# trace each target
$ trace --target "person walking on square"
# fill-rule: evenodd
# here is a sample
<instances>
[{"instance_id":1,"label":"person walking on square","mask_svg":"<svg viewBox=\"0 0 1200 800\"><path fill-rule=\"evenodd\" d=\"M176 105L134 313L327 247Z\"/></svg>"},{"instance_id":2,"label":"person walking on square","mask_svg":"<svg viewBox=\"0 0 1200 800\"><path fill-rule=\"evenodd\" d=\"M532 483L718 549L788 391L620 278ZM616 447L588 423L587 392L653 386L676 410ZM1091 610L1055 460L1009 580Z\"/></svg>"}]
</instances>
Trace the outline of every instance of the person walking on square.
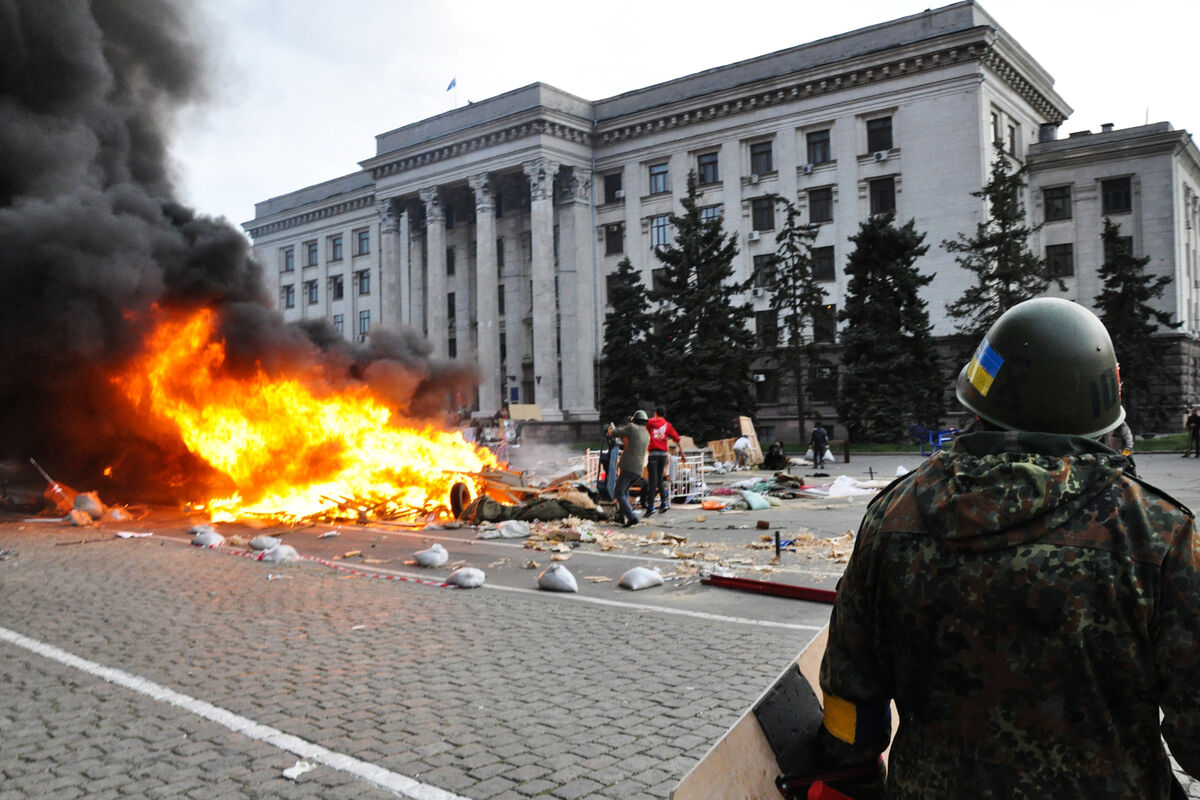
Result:
<instances>
[{"instance_id":1,"label":"person walking on square","mask_svg":"<svg viewBox=\"0 0 1200 800\"><path fill-rule=\"evenodd\" d=\"M1188 438L1183 457L1187 457L1194 452L1196 457L1200 459L1200 409L1193 407L1186 421L1186 429Z\"/></svg>"},{"instance_id":2,"label":"person walking on square","mask_svg":"<svg viewBox=\"0 0 1200 800\"><path fill-rule=\"evenodd\" d=\"M680 442L680 436L670 422L665 419L665 408L658 405L655 409L655 415L649 419L646 426L649 434L648 457L648 487L645 507L647 516L653 513L656 502L661 502L658 509L659 513L664 513L669 509L670 499L670 490L666 477L669 441Z\"/></svg>"},{"instance_id":3,"label":"person walking on square","mask_svg":"<svg viewBox=\"0 0 1200 800\"><path fill-rule=\"evenodd\" d=\"M1015 305L996 320L957 379L957 397L981 425L891 484L869 504L836 595L820 676L824 719L816 746L821 774L856 774L890 800L925 798L1089 798L1159 800L1185 797L1163 743L1186 773L1200 776L1200 548L1193 513L1165 493L1128 473L1126 458L1096 441L1123 423L1119 374L1110 335L1093 312L1062 298L1038 298ZM892 700L901 720L893 740ZM885 776L880 756L891 745Z\"/></svg>"},{"instance_id":4,"label":"person walking on square","mask_svg":"<svg viewBox=\"0 0 1200 800\"><path fill-rule=\"evenodd\" d=\"M639 409L633 414L628 422L618 427L609 422L608 429L611 436L620 437L624 440L618 463L618 474L614 490L615 497L618 505L618 520L627 528L637 523L638 519L629 501L629 488L640 478L647 461L647 451L649 436L646 426L648 418L645 412Z\"/></svg>"},{"instance_id":5,"label":"person walking on square","mask_svg":"<svg viewBox=\"0 0 1200 800\"><path fill-rule=\"evenodd\" d=\"M825 458L828 447L828 436L826 430L819 422L815 422L810 438L810 444L813 454L814 465L816 469L823 469L825 465Z\"/></svg>"}]
</instances>

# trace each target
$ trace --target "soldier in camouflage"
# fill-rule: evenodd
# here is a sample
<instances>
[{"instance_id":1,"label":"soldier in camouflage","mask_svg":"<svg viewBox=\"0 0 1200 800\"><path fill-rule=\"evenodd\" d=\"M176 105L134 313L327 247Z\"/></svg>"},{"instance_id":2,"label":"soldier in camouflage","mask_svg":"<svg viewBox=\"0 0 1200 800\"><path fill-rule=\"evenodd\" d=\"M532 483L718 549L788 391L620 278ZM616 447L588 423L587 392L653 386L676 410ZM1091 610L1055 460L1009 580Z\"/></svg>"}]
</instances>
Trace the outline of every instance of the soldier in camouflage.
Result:
<instances>
[{"instance_id":1,"label":"soldier in camouflage","mask_svg":"<svg viewBox=\"0 0 1200 800\"><path fill-rule=\"evenodd\" d=\"M958 399L979 417L983 430L959 438L950 451L935 453L921 467L890 485L869 507L837 596L819 680L826 699L820 741L823 765L833 770L872 762L887 748L892 727L889 703L894 699L899 717L883 795L890 798L1169 798L1178 793L1162 740L1188 774L1200 775L1200 551L1191 511L1127 472L1125 459L1096 440L1123 422L1117 366L1108 334L1094 315L1070 301L1042 298L1016 305L996 322L958 378Z\"/></svg>"}]
</instances>

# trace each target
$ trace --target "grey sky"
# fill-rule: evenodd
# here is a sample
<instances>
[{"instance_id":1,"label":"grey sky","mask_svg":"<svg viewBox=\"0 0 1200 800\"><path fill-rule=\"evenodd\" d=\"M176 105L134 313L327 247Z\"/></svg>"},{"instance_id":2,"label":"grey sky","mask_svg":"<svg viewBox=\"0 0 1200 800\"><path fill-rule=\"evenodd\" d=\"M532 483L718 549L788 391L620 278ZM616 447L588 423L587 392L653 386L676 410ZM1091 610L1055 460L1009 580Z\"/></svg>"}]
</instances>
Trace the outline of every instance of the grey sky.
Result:
<instances>
[{"instance_id":1,"label":"grey sky","mask_svg":"<svg viewBox=\"0 0 1200 800\"><path fill-rule=\"evenodd\" d=\"M928 5L881 0L739 4L706 0L614 1L595 3L384 0L203 0L201 34L210 41L213 77L209 102L180 116L173 151L182 199L201 211L239 224L253 217L253 203L357 170L357 162L374 155L375 135L539 80L590 101L921 11ZM1195 30L1200 18L1200 2L1187 0L981 0L981 5L1054 77L1056 91L1076 110L1059 135L1112 122L1119 128L1162 120L1189 131L1200 129L1200 108L1195 101ZM456 77L457 90L445 90Z\"/></svg>"}]
</instances>

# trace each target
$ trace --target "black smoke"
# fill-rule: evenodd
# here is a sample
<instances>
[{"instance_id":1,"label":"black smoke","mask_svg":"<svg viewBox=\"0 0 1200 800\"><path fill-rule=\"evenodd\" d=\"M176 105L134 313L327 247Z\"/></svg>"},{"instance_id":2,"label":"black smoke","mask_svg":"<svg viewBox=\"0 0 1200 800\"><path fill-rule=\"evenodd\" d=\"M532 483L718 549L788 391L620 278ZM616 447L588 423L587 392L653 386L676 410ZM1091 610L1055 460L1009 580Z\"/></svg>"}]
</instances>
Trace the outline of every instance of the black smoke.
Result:
<instances>
[{"instance_id":1,"label":"black smoke","mask_svg":"<svg viewBox=\"0 0 1200 800\"><path fill-rule=\"evenodd\" d=\"M170 123L180 109L218 95L220 88L206 84L206 51L194 37L196 8L175 0L0 0L0 459L38 458L58 479L81 488L108 488L160 499L179 499L216 480L168 431L154 430L130 411L110 385L110 377L137 352L155 308L216 308L232 370L319 370L327 381L374 380L402 413L432 418L445 406L445 398L469 384L470 370L429 364L423 343L408 334L381 335L364 348L350 345L323 326L289 327L273 309L245 237L227 222L197 213L176 201L167 159ZM115 466L108 483L100 476L105 466Z\"/></svg>"}]
</instances>

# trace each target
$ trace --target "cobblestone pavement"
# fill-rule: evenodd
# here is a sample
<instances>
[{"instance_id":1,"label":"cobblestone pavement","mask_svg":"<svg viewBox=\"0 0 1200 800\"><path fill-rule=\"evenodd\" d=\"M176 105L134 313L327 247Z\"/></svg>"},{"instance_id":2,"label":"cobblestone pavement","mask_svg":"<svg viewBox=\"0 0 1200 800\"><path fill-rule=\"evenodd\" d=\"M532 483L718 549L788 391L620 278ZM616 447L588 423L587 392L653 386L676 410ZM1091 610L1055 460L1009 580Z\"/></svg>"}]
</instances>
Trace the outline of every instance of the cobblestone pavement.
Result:
<instances>
[{"instance_id":1,"label":"cobblestone pavement","mask_svg":"<svg viewBox=\"0 0 1200 800\"><path fill-rule=\"evenodd\" d=\"M185 521L148 539L110 540L106 533L21 522L18 516L0 514L0 548L16 553L0 561L0 681L0 798L394 798L397 778L412 779L408 797L661 799L812 636L808 625L785 626L778 619L819 620L823 612L799 601L724 599L717 591L703 593L709 602L737 603L737 614L671 614L629 605L572 602L573 596L487 587L470 591L352 577L313 563L275 567L181 544ZM189 705L150 696L161 687L326 749L332 756L292 781L282 774L303 757L255 729L210 720ZM1142 456L1142 474L1193 506L1200 498L1191 461ZM137 689L115 684L77 664L67 664L28 649L22 635L103 667L119 669L145 684ZM835 506L811 527L836 534L855 525L863 505ZM854 472L894 470L895 456L856 460ZM746 623L759 607L775 627ZM1188 796L1200 800L1200 784L1187 779Z\"/></svg>"}]
</instances>

